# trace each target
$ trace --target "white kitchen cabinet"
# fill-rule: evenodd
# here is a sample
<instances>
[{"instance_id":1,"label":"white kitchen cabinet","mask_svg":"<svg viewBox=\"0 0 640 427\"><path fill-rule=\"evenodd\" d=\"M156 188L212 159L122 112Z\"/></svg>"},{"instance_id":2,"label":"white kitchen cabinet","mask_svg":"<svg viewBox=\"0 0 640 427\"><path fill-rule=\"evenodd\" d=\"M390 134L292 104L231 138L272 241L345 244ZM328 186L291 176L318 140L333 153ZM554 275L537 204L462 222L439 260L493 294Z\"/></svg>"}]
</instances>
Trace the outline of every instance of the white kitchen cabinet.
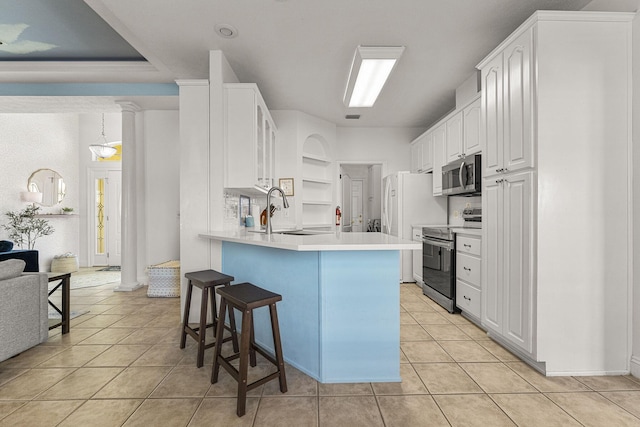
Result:
<instances>
[{"instance_id":1,"label":"white kitchen cabinet","mask_svg":"<svg viewBox=\"0 0 640 427\"><path fill-rule=\"evenodd\" d=\"M513 172L534 166L534 156L532 138L532 75L533 71L532 32L527 30L515 38L483 69L482 80L484 84L483 99L485 116L486 147L484 151L484 176Z\"/></svg>"},{"instance_id":2,"label":"white kitchen cabinet","mask_svg":"<svg viewBox=\"0 0 640 427\"><path fill-rule=\"evenodd\" d=\"M481 237L461 234L456 234L456 306L477 323L481 323Z\"/></svg>"},{"instance_id":3,"label":"white kitchen cabinet","mask_svg":"<svg viewBox=\"0 0 640 427\"><path fill-rule=\"evenodd\" d=\"M447 132L446 121L435 128L432 133L433 155L433 195L435 196L442 195L442 168L446 163L445 158L446 130Z\"/></svg>"},{"instance_id":4,"label":"white kitchen cabinet","mask_svg":"<svg viewBox=\"0 0 640 427\"><path fill-rule=\"evenodd\" d=\"M481 99L479 96L478 98L462 110L463 122L463 155L467 156L478 153L482 150L481 141Z\"/></svg>"},{"instance_id":5,"label":"white kitchen cabinet","mask_svg":"<svg viewBox=\"0 0 640 427\"><path fill-rule=\"evenodd\" d=\"M422 140L422 172L431 172L433 169L433 133L427 132Z\"/></svg>"},{"instance_id":6,"label":"white kitchen cabinet","mask_svg":"<svg viewBox=\"0 0 640 427\"><path fill-rule=\"evenodd\" d=\"M410 169L412 173L422 173L422 154L423 146L421 136L412 142L410 150L411 159L410 160Z\"/></svg>"},{"instance_id":7,"label":"white kitchen cabinet","mask_svg":"<svg viewBox=\"0 0 640 427\"><path fill-rule=\"evenodd\" d=\"M446 146L445 161L448 163L458 160L463 156L463 111L458 111L446 121Z\"/></svg>"},{"instance_id":8,"label":"white kitchen cabinet","mask_svg":"<svg viewBox=\"0 0 640 427\"><path fill-rule=\"evenodd\" d=\"M446 162L448 163L456 161L470 155L475 154L481 151L481 145L480 130L481 118L480 114L481 110L481 99L478 97L468 105L454 114L446 120L447 131L446 134Z\"/></svg>"},{"instance_id":9,"label":"white kitchen cabinet","mask_svg":"<svg viewBox=\"0 0 640 427\"><path fill-rule=\"evenodd\" d=\"M224 84L225 150L225 162L224 187L251 193L255 191L254 186L258 186L267 189L273 186L276 137L276 127L256 84Z\"/></svg>"},{"instance_id":10,"label":"white kitchen cabinet","mask_svg":"<svg viewBox=\"0 0 640 427\"><path fill-rule=\"evenodd\" d=\"M481 321L491 337L513 351L538 370L549 375L600 375L623 374L629 371L631 322L628 300L632 286L629 272L632 267L630 243L632 204L630 181L631 163L619 160L632 158L631 109L628 100L631 78L630 51L632 14L620 13L538 11L479 64L483 86L481 110L484 173L482 195L483 207ZM576 183L576 178L586 174L593 185Z\"/></svg>"},{"instance_id":11,"label":"white kitchen cabinet","mask_svg":"<svg viewBox=\"0 0 640 427\"><path fill-rule=\"evenodd\" d=\"M432 171L433 167L433 159L432 134L429 132L425 132L413 141L411 145L411 172L416 173L424 173Z\"/></svg>"},{"instance_id":12,"label":"white kitchen cabinet","mask_svg":"<svg viewBox=\"0 0 640 427\"><path fill-rule=\"evenodd\" d=\"M423 282L423 253L422 248L418 250L413 250L413 277L416 282L417 286L422 286ZM422 227L412 227L412 240L418 242L422 242Z\"/></svg>"},{"instance_id":13,"label":"white kitchen cabinet","mask_svg":"<svg viewBox=\"0 0 640 427\"><path fill-rule=\"evenodd\" d=\"M497 333L525 352L533 353L532 332L534 321L532 307L534 303L532 265L532 256L534 203L533 186L535 179L535 172L530 171L485 179L483 191L483 225L486 236L484 247L485 258L491 260L485 267L484 280L482 321L485 327Z\"/></svg>"}]
</instances>

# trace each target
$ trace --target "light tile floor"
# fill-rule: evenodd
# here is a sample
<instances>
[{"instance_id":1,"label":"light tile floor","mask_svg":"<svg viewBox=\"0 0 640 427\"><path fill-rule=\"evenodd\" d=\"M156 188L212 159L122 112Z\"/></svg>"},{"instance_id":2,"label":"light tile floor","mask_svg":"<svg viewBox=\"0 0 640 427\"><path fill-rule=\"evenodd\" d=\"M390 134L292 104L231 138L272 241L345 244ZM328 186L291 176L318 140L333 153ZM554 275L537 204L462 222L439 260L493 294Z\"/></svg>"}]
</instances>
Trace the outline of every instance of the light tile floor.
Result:
<instances>
[{"instance_id":1,"label":"light tile floor","mask_svg":"<svg viewBox=\"0 0 640 427\"><path fill-rule=\"evenodd\" d=\"M146 287L131 293L114 293L111 285L72 290L72 310L89 309L89 313L73 319L70 333L62 336L59 329L52 330L48 341L0 364L0 426L350 426L640 426L640 379L629 376L607 377L543 377L488 338L481 330L459 315L451 315L422 295L419 288L411 283L401 286L401 383L321 384L291 367L287 367L288 393L280 394L276 380L248 393L246 416L239 418L235 415L236 383L221 369L219 384L210 385L212 349L207 350L204 368L195 368L195 342L189 337L186 350L179 349L180 306L177 298L146 298ZM270 368L263 360L251 373L256 378Z\"/></svg>"}]
</instances>

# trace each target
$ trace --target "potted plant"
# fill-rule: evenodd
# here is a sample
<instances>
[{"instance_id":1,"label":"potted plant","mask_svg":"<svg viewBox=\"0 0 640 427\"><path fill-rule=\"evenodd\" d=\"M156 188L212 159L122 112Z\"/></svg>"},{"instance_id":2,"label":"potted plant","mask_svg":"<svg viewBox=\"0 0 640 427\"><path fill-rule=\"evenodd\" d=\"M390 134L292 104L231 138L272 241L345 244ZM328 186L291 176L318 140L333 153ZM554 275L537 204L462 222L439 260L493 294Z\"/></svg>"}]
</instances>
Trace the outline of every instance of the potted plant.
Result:
<instances>
[{"instance_id":1,"label":"potted plant","mask_svg":"<svg viewBox=\"0 0 640 427\"><path fill-rule=\"evenodd\" d=\"M63 207L62 209L62 213L68 215L72 214L74 209L70 207Z\"/></svg>"},{"instance_id":2,"label":"potted plant","mask_svg":"<svg viewBox=\"0 0 640 427\"><path fill-rule=\"evenodd\" d=\"M26 242L28 250L33 250L37 238L51 234L55 231L46 219L36 217L40 208L34 204L28 206L22 210L18 211L8 211L5 215L10 219L8 223L3 225L3 228L9 232L9 238L22 248Z\"/></svg>"}]
</instances>

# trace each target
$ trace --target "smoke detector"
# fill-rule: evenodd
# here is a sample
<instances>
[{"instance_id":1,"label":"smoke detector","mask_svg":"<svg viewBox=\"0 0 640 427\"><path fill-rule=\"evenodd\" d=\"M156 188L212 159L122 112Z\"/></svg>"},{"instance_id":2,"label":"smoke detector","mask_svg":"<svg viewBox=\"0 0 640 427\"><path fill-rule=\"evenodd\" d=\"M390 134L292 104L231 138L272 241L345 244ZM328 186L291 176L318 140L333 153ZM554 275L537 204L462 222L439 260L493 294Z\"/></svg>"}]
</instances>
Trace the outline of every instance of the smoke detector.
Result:
<instances>
[{"instance_id":1,"label":"smoke detector","mask_svg":"<svg viewBox=\"0 0 640 427\"><path fill-rule=\"evenodd\" d=\"M237 36L238 32L236 28L230 25L226 24L218 24L214 26L217 35L223 38L234 38Z\"/></svg>"}]
</instances>

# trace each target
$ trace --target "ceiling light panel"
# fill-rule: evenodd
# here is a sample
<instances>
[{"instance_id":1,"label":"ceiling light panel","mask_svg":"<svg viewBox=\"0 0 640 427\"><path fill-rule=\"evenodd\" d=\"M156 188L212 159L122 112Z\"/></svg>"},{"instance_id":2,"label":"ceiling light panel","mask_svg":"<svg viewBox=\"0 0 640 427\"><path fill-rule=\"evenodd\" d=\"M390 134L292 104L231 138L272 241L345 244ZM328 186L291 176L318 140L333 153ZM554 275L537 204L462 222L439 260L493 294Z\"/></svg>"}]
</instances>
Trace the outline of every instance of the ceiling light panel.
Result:
<instances>
[{"instance_id":1,"label":"ceiling light panel","mask_svg":"<svg viewBox=\"0 0 640 427\"><path fill-rule=\"evenodd\" d=\"M372 107L376 100L404 50L403 46L384 47L362 46L358 46L355 53L350 72L344 97L344 101L345 105L351 108L356 107Z\"/></svg>"}]
</instances>

